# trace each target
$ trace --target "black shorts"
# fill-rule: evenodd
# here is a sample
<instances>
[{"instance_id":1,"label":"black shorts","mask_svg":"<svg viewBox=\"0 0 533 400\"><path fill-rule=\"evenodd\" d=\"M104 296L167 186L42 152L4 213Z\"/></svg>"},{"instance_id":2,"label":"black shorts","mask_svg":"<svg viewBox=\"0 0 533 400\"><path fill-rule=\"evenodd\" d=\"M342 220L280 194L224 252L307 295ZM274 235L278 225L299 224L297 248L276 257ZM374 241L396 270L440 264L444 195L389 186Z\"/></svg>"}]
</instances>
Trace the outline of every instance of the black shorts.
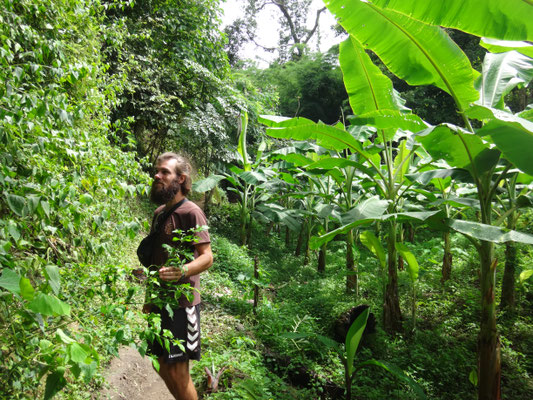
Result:
<instances>
[{"instance_id":1,"label":"black shorts","mask_svg":"<svg viewBox=\"0 0 533 400\"><path fill-rule=\"evenodd\" d=\"M174 314L172 319L164 308L160 313L161 315L161 328L171 331L175 339L179 340L184 348L184 350L180 348L177 344L170 342L170 353L166 349L157 339L149 344L147 353L159 357L164 357L163 361L168 364L188 360L200 360L201 351L200 346L200 304L190 307L174 309Z\"/></svg>"}]
</instances>

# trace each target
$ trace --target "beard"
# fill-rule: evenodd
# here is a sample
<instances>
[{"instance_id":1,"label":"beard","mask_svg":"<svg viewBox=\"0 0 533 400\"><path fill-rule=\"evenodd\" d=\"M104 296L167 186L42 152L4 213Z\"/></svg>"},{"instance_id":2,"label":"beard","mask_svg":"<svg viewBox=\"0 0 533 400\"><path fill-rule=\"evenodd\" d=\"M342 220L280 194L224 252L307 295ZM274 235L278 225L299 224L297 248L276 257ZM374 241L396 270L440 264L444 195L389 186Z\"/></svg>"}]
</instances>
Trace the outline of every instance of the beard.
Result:
<instances>
[{"instance_id":1,"label":"beard","mask_svg":"<svg viewBox=\"0 0 533 400\"><path fill-rule=\"evenodd\" d=\"M165 204L172 200L181 189L181 186L177 178L171 182L169 186L165 188L162 184L159 186L159 182L153 181L150 196L150 200L154 203L158 205Z\"/></svg>"}]
</instances>

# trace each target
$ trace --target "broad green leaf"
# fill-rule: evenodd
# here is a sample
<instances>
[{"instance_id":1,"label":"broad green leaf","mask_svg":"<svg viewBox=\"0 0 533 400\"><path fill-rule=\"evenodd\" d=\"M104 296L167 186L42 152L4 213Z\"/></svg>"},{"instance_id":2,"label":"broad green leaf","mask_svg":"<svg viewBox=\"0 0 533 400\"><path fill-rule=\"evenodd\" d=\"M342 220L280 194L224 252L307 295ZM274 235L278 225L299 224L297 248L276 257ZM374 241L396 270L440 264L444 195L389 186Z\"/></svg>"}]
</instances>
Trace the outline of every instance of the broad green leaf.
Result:
<instances>
[{"instance_id":1,"label":"broad green leaf","mask_svg":"<svg viewBox=\"0 0 533 400\"><path fill-rule=\"evenodd\" d=\"M261 212L261 213L271 221L283 224L293 231L299 231L301 224L293 217L290 214L287 210L280 206L276 204L261 204L257 206L257 210Z\"/></svg>"},{"instance_id":2,"label":"broad green leaf","mask_svg":"<svg viewBox=\"0 0 533 400\"><path fill-rule=\"evenodd\" d=\"M7 197L7 202L10 208L16 215L20 216L24 216L24 208L26 204L24 197L12 194L8 194Z\"/></svg>"},{"instance_id":3,"label":"broad green leaf","mask_svg":"<svg viewBox=\"0 0 533 400\"><path fill-rule=\"evenodd\" d=\"M390 214L386 214L382 215L379 219L383 221L387 221L388 220L393 219L397 221L414 221L412 220L424 221L429 220L436 216L441 212L437 209L436 211L410 212L402 212Z\"/></svg>"},{"instance_id":4,"label":"broad green leaf","mask_svg":"<svg viewBox=\"0 0 533 400\"><path fill-rule=\"evenodd\" d=\"M533 59L514 51L497 54L486 53L483 64L483 73L481 77L480 94L480 98L477 103L486 107L503 108L503 97L519 84L523 84L527 85L533 77Z\"/></svg>"},{"instance_id":5,"label":"broad green leaf","mask_svg":"<svg viewBox=\"0 0 533 400\"><path fill-rule=\"evenodd\" d=\"M413 132L417 132L427 128L428 124L415 114L404 113L396 110L391 110L379 109L381 110L369 112L361 115L347 117L352 125L369 125L381 129L400 129Z\"/></svg>"},{"instance_id":6,"label":"broad green leaf","mask_svg":"<svg viewBox=\"0 0 533 400\"><path fill-rule=\"evenodd\" d=\"M317 144L328 149L339 150L349 149L361 153L362 149L361 144L346 131L338 128L320 123L316 123L310 120L303 118L295 118L282 120L281 122L275 122L278 117L262 116L260 122L270 121L269 127L266 133L270 136L283 139L304 140L316 140Z\"/></svg>"},{"instance_id":7,"label":"broad green leaf","mask_svg":"<svg viewBox=\"0 0 533 400\"><path fill-rule=\"evenodd\" d=\"M519 277L520 283L522 283L528 279L532 276L533 276L533 269L528 269L530 270L525 270L521 272Z\"/></svg>"},{"instance_id":8,"label":"broad green leaf","mask_svg":"<svg viewBox=\"0 0 533 400\"><path fill-rule=\"evenodd\" d=\"M414 255L405 244L397 242L395 243L395 247L398 252L403 258L407 262L408 266L407 268L411 281L414 282L418 279L419 269L419 265Z\"/></svg>"},{"instance_id":9,"label":"broad green leaf","mask_svg":"<svg viewBox=\"0 0 533 400\"><path fill-rule=\"evenodd\" d=\"M488 110L477 106L469 110L469 114L479 116L489 111L495 117L490 120L481 128L476 132L480 136L490 136L497 147L502 153L504 157L522 171L529 175L533 175L533 158L530 153L533 148L533 122L526 120L504 111L492 109Z\"/></svg>"},{"instance_id":10,"label":"broad green leaf","mask_svg":"<svg viewBox=\"0 0 533 400\"><path fill-rule=\"evenodd\" d=\"M56 338L60 340L62 343L67 344L75 343L75 340L69 337L62 329L58 328L56 332Z\"/></svg>"},{"instance_id":11,"label":"broad green leaf","mask_svg":"<svg viewBox=\"0 0 533 400\"><path fill-rule=\"evenodd\" d=\"M533 58L533 44L523 41L509 41L487 38L481 38L480 45L488 50L492 53L502 53L514 50L526 56Z\"/></svg>"},{"instance_id":12,"label":"broad green leaf","mask_svg":"<svg viewBox=\"0 0 533 400\"><path fill-rule=\"evenodd\" d=\"M292 164L297 167L305 166L313 162L313 160L301 154L293 153L292 154L280 155L273 157L275 159L280 159L288 162Z\"/></svg>"},{"instance_id":13,"label":"broad green leaf","mask_svg":"<svg viewBox=\"0 0 533 400\"><path fill-rule=\"evenodd\" d=\"M321 169L328 170L336 168L342 168L353 167L360 171L365 173L370 176L375 176L376 170L372 167L367 167L358 162L344 158L333 157L329 157L308 165L307 164L306 169L310 170L317 169Z\"/></svg>"},{"instance_id":14,"label":"broad green leaf","mask_svg":"<svg viewBox=\"0 0 533 400\"><path fill-rule=\"evenodd\" d=\"M354 37L350 37L340 44L340 51L339 60L343 74L344 83L349 97L349 101L352 109L355 114L363 114L382 109L393 110L397 109L396 105L392 96L393 88L391 80L381 72L377 66L373 64L369 57L360 43Z\"/></svg>"},{"instance_id":15,"label":"broad green leaf","mask_svg":"<svg viewBox=\"0 0 533 400\"><path fill-rule=\"evenodd\" d=\"M468 207L476 209L480 209L480 204L478 199L463 197L465 198L455 197L447 197L449 198L435 200L429 204L432 206L438 206L442 204L449 204L453 206L462 208L464 207Z\"/></svg>"},{"instance_id":16,"label":"broad green leaf","mask_svg":"<svg viewBox=\"0 0 533 400\"><path fill-rule=\"evenodd\" d=\"M421 21L434 25L457 29L470 33L474 35L509 40L524 40L533 41L533 26L531 22L533 18L533 8L530 0L446 0L421 1L417 0L372 0L373 3L380 7L392 9L410 16Z\"/></svg>"},{"instance_id":17,"label":"broad green leaf","mask_svg":"<svg viewBox=\"0 0 533 400\"><path fill-rule=\"evenodd\" d=\"M70 306L59 299L57 297L41 293L39 293L28 305L28 309L40 314L49 316L53 316L70 315Z\"/></svg>"},{"instance_id":18,"label":"broad green leaf","mask_svg":"<svg viewBox=\"0 0 533 400\"><path fill-rule=\"evenodd\" d=\"M378 259L382 268L385 268L386 262L386 256L384 248L379 240L371 230L367 230L362 232L361 232L359 236L361 243L367 247Z\"/></svg>"},{"instance_id":19,"label":"broad green leaf","mask_svg":"<svg viewBox=\"0 0 533 400\"><path fill-rule=\"evenodd\" d=\"M251 164L249 161L247 152L246 147L246 139L248 120L248 115L246 111L241 113L240 125L239 127L240 131L238 145L237 149L242 158L243 166L245 171L251 171Z\"/></svg>"},{"instance_id":20,"label":"broad green leaf","mask_svg":"<svg viewBox=\"0 0 533 400\"><path fill-rule=\"evenodd\" d=\"M444 179L450 177L454 180L465 183L473 183L472 177L468 171L463 169L457 168L452 169L437 169L426 171L420 173L414 174L407 174L405 177L411 181L415 181L423 185L427 185L429 183L434 179Z\"/></svg>"},{"instance_id":21,"label":"broad green leaf","mask_svg":"<svg viewBox=\"0 0 533 400\"><path fill-rule=\"evenodd\" d=\"M520 243L533 244L533 235L489 225L476 222L450 219L444 223L455 231L477 239L497 243L516 242Z\"/></svg>"},{"instance_id":22,"label":"broad green leaf","mask_svg":"<svg viewBox=\"0 0 533 400\"><path fill-rule=\"evenodd\" d=\"M58 367L57 370L47 376L46 383L45 387L44 400L48 400L51 399L60 391L66 386L67 382L64 376L65 371L65 367Z\"/></svg>"},{"instance_id":23,"label":"broad green leaf","mask_svg":"<svg viewBox=\"0 0 533 400\"><path fill-rule=\"evenodd\" d=\"M478 374L476 369L472 369L469 375L469 381L475 386L479 385L478 384Z\"/></svg>"},{"instance_id":24,"label":"broad green leaf","mask_svg":"<svg viewBox=\"0 0 533 400\"><path fill-rule=\"evenodd\" d=\"M403 160L409 157L410 151L406 147L406 140L402 140L396 150L397 152L396 156L394 159L394 167L396 178L396 182L400 183L403 182L405 173L409 170L410 160Z\"/></svg>"},{"instance_id":25,"label":"broad green leaf","mask_svg":"<svg viewBox=\"0 0 533 400\"><path fill-rule=\"evenodd\" d=\"M337 16L341 25L366 48L375 52L391 72L411 85L434 85L448 92L463 109L470 103L478 99L478 94L474 87L474 80L477 73L473 70L467 57L440 27L429 25L395 11L382 9L367 1L352 0L347 4L345 0L325 0L326 5L333 14Z\"/></svg>"},{"instance_id":26,"label":"broad green leaf","mask_svg":"<svg viewBox=\"0 0 533 400\"><path fill-rule=\"evenodd\" d=\"M80 196L80 203L87 205L89 205L93 203L94 201L93 197L90 194L86 193L85 193Z\"/></svg>"},{"instance_id":27,"label":"broad green leaf","mask_svg":"<svg viewBox=\"0 0 533 400\"><path fill-rule=\"evenodd\" d=\"M259 172L255 171L246 171L240 174L239 175L239 179L240 178L246 183L251 185L255 185L261 182L263 182L267 181L267 179L265 175Z\"/></svg>"},{"instance_id":28,"label":"broad green leaf","mask_svg":"<svg viewBox=\"0 0 533 400\"><path fill-rule=\"evenodd\" d=\"M423 146L430 155L436 160L443 159L452 167L467 169L474 176L490 170L499 160L499 151L490 148L480 137L463 130L461 128L448 124L443 124L438 126L429 128L417 135L416 138Z\"/></svg>"},{"instance_id":29,"label":"broad green leaf","mask_svg":"<svg viewBox=\"0 0 533 400\"><path fill-rule=\"evenodd\" d=\"M359 205L342 216L342 222L344 225L322 236L317 237L315 236L311 237L310 242L310 248L315 249L330 241L336 236L345 232L357 226L372 222L381 217L386 210L389 203L385 200L380 200L377 196L363 201L360 205Z\"/></svg>"},{"instance_id":30,"label":"broad green leaf","mask_svg":"<svg viewBox=\"0 0 533 400\"><path fill-rule=\"evenodd\" d=\"M359 364L359 367L362 367L370 365L378 366L384 369L390 373L403 383L408 385L415 393L418 399L426 399L426 396L419 384L410 377L405 374L402 370L395 366L378 360L371 359Z\"/></svg>"},{"instance_id":31,"label":"broad green leaf","mask_svg":"<svg viewBox=\"0 0 533 400\"><path fill-rule=\"evenodd\" d=\"M20 289L20 293L23 298L29 301L33 299L35 291L29 279L25 277L21 277L19 284Z\"/></svg>"},{"instance_id":32,"label":"broad green leaf","mask_svg":"<svg viewBox=\"0 0 533 400\"><path fill-rule=\"evenodd\" d=\"M48 279L48 282L53 291L55 295L58 295L60 287L60 279L59 268L55 265L50 264L45 267L46 274Z\"/></svg>"},{"instance_id":33,"label":"broad green leaf","mask_svg":"<svg viewBox=\"0 0 533 400\"><path fill-rule=\"evenodd\" d=\"M349 375L351 376L354 370L354 363L355 355L357 350L365 328L366 326L370 310L367 307L356 319L352 324L349 329L346 336L346 353L347 367Z\"/></svg>"},{"instance_id":34,"label":"broad green leaf","mask_svg":"<svg viewBox=\"0 0 533 400\"><path fill-rule=\"evenodd\" d=\"M226 176L213 174L204 179L194 182L192 186L193 191L200 193L206 192L212 189L217 186L218 183L225 178L225 177Z\"/></svg>"},{"instance_id":35,"label":"broad green leaf","mask_svg":"<svg viewBox=\"0 0 533 400\"><path fill-rule=\"evenodd\" d=\"M16 223L14 221L10 220L9 221L7 227L8 227L8 231L11 236L15 241L16 242L18 242L21 237L21 234Z\"/></svg>"},{"instance_id":36,"label":"broad green leaf","mask_svg":"<svg viewBox=\"0 0 533 400\"><path fill-rule=\"evenodd\" d=\"M71 360L76 363L84 363L87 358L89 354L81 345L75 342L68 346L68 354Z\"/></svg>"},{"instance_id":37,"label":"broad green leaf","mask_svg":"<svg viewBox=\"0 0 533 400\"><path fill-rule=\"evenodd\" d=\"M0 277L0 287L1 287L13 293L20 294L20 283L21 277L17 273L12 270L8 268L4 268Z\"/></svg>"}]
</instances>

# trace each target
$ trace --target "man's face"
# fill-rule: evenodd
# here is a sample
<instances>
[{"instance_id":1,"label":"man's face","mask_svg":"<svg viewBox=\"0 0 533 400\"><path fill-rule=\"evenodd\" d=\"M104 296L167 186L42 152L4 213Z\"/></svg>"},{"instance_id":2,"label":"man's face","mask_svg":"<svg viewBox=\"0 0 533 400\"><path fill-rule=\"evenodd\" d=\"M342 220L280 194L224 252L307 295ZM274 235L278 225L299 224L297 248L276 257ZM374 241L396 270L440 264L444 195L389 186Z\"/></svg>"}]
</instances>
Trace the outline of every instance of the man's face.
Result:
<instances>
[{"instance_id":1,"label":"man's face","mask_svg":"<svg viewBox=\"0 0 533 400\"><path fill-rule=\"evenodd\" d=\"M176 160L170 159L157 164L150 196L151 201L159 205L167 203L172 200L181 189L181 184L183 180L183 177L176 174Z\"/></svg>"}]
</instances>

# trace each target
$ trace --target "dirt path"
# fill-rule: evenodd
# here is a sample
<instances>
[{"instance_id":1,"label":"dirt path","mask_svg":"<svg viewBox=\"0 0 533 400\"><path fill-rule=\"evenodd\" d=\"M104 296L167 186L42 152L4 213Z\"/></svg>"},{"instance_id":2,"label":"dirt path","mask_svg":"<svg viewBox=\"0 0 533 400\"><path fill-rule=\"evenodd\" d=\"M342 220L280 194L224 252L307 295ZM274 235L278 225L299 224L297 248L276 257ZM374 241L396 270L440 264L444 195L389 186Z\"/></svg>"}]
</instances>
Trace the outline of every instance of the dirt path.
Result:
<instances>
[{"instance_id":1,"label":"dirt path","mask_svg":"<svg viewBox=\"0 0 533 400\"><path fill-rule=\"evenodd\" d=\"M96 396L95 400L105 399L116 400L147 400L151 399L166 400L174 400L173 396L171 396L162 380L153 369L149 359L141 357L137 350L129 347L124 347L119 352L119 357L113 359L109 366L105 375L106 383L104 387Z\"/></svg>"}]
</instances>

